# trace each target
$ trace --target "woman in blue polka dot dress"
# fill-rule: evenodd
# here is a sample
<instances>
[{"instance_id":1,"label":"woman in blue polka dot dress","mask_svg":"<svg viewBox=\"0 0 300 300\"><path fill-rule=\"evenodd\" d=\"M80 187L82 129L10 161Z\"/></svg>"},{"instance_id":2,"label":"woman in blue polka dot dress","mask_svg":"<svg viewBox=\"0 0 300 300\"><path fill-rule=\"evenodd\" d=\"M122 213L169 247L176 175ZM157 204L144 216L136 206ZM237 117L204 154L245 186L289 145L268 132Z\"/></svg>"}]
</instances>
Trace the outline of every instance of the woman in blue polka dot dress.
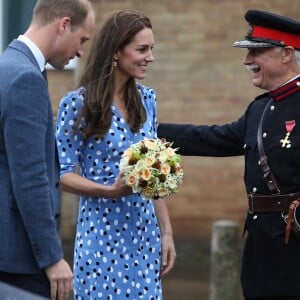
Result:
<instances>
[{"instance_id":1,"label":"woman in blue polka dot dress","mask_svg":"<svg viewBox=\"0 0 300 300\"><path fill-rule=\"evenodd\" d=\"M69 93L61 100L58 113L56 136L61 167L61 185L63 189L81 196L77 226L74 256L74 299L133 300L137 299L156 300L162 299L161 276L169 272L173 266L176 256L171 226L165 199L151 201L143 199L140 195L132 193L131 189L125 185L119 170L120 157L128 147L146 137L156 138L156 95L153 89L136 83L136 79L140 80L144 78L149 64L154 60L153 53L154 39L150 21L141 11L123 10L111 15L94 39L77 90Z\"/></svg>"}]
</instances>

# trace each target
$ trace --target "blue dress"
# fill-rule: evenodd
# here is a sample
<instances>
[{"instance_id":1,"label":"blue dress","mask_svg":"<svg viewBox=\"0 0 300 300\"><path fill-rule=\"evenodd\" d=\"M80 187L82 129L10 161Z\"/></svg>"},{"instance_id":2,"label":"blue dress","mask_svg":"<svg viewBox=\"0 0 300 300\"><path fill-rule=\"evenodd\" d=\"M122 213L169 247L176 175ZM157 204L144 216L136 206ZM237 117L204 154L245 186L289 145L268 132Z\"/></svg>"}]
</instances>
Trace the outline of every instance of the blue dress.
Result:
<instances>
[{"instance_id":1,"label":"blue dress","mask_svg":"<svg viewBox=\"0 0 300 300\"><path fill-rule=\"evenodd\" d=\"M162 293L160 276L161 256L161 245L160 232L152 201L143 199L137 193L117 199L109 199L98 197L81 197L78 218L74 254L74 295L75 299L133 300L137 299L156 300L162 299ZM56 134L61 167L61 175L71 172L76 172L77 165L81 175L96 182L106 185L112 185L119 172L119 162L124 151L133 143L137 142L145 137L156 138L156 95L153 89L137 84L147 115L147 119L138 133L132 133L129 127L116 107L112 106L113 116L111 126L103 139L92 137L84 139L80 130L74 132L73 127L80 114L84 99L84 89L82 88L69 93L61 100L58 113Z\"/></svg>"}]
</instances>

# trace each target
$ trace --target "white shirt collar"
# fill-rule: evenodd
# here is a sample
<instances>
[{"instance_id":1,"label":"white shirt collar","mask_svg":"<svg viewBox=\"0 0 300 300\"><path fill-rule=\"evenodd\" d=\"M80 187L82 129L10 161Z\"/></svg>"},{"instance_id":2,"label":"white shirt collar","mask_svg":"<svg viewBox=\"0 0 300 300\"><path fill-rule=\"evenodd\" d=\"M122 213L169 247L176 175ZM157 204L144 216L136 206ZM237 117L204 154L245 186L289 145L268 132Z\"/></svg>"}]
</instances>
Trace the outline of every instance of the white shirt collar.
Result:
<instances>
[{"instance_id":1,"label":"white shirt collar","mask_svg":"<svg viewBox=\"0 0 300 300\"><path fill-rule=\"evenodd\" d=\"M296 79L296 78L300 76L300 74L297 74L297 75L286 82L285 82L278 87L279 88L289 83L290 82L291 82Z\"/></svg>"},{"instance_id":2,"label":"white shirt collar","mask_svg":"<svg viewBox=\"0 0 300 300\"><path fill-rule=\"evenodd\" d=\"M23 35L19 35L18 40L26 44L31 51L35 58L40 68L41 72L43 72L45 68L45 58L42 52L41 51L34 42L33 43L30 39Z\"/></svg>"}]
</instances>

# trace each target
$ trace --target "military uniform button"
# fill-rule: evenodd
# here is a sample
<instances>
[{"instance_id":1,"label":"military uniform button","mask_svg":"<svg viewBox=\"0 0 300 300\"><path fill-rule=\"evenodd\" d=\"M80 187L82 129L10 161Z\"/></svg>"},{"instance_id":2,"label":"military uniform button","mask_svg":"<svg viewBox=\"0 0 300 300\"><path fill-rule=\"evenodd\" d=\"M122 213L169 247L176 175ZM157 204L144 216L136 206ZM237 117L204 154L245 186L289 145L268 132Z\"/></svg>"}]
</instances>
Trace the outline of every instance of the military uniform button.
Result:
<instances>
[{"instance_id":1,"label":"military uniform button","mask_svg":"<svg viewBox=\"0 0 300 300\"><path fill-rule=\"evenodd\" d=\"M246 149L247 145L245 144L244 143L243 148Z\"/></svg>"},{"instance_id":2,"label":"military uniform button","mask_svg":"<svg viewBox=\"0 0 300 300\"><path fill-rule=\"evenodd\" d=\"M254 186L252 190L254 194L255 193L257 192L257 188L255 187Z\"/></svg>"},{"instance_id":3,"label":"military uniform button","mask_svg":"<svg viewBox=\"0 0 300 300\"><path fill-rule=\"evenodd\" d=\"M253 220L256 220L258 216L256 215L254 215L253 218Z\"/></svg>"},{"instance_id":4,"label":"military uniform button","mask_svg":"<svg viewBox=\"0 0 300 300\"><path fill-rule=\"evenodd\" d=\"M267 137L267 133L265 131L262 136L263 136L263 138Z\"/></svg>"},{"instance_id":5,"label":"military uniform button","mask_svg":"<svg viewBox=\"0 0 300 300\"><path fill-rule=\"evenodd\" d=\"M271 112L272 111L276 108L275 107L273 104L270 108Z\"/></svg>"}]
</instances>

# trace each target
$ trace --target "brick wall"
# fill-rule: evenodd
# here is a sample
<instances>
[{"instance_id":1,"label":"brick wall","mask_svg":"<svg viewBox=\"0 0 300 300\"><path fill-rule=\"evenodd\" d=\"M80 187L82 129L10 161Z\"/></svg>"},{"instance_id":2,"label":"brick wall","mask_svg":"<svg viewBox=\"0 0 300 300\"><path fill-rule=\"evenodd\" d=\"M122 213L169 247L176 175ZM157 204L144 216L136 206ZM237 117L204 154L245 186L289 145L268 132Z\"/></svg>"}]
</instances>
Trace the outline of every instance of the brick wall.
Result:
<instances>
[{"instance_id":1,"label":"brick wall","mask_svg":"<svg viewBox=\"0 0 300 300\"><path fill-rule=\"evenodd\" d=\"M141 9L149 16L153 23L155 39L155 61L149 69L147 77L142 83L155 88L158 96L158 112L159 121L176 122L182 123L186 122L208 124L228 122L237 118L243 113L248 103L262 91L252 87L249 75L242 63L246 50L232 48L232 43L246 34L247 26L243 16L246 10L252 8L269 10L299 19L299 0L274 0L270 1L252 0L164 0L102 0L91 1L97 12L97 22L99 27L111 12L118 9L129 8ZM242 231L244 216L246 212L246 200L242 178L243 174L243 157L227 158L184 157L183 162L185 173L184 183L181 187L179 193L168 200L175 236L193 239L209 239L212 223L219 219L230 219L238 222ZM74 73L70 71L49 71L49 87L53 102L53 110L56 115L58 101L66 92L74 87ZM64 238L72 237L75 220L77 197L63 195L63 205L62 233Z\"/></svg>"}]
</instances>

